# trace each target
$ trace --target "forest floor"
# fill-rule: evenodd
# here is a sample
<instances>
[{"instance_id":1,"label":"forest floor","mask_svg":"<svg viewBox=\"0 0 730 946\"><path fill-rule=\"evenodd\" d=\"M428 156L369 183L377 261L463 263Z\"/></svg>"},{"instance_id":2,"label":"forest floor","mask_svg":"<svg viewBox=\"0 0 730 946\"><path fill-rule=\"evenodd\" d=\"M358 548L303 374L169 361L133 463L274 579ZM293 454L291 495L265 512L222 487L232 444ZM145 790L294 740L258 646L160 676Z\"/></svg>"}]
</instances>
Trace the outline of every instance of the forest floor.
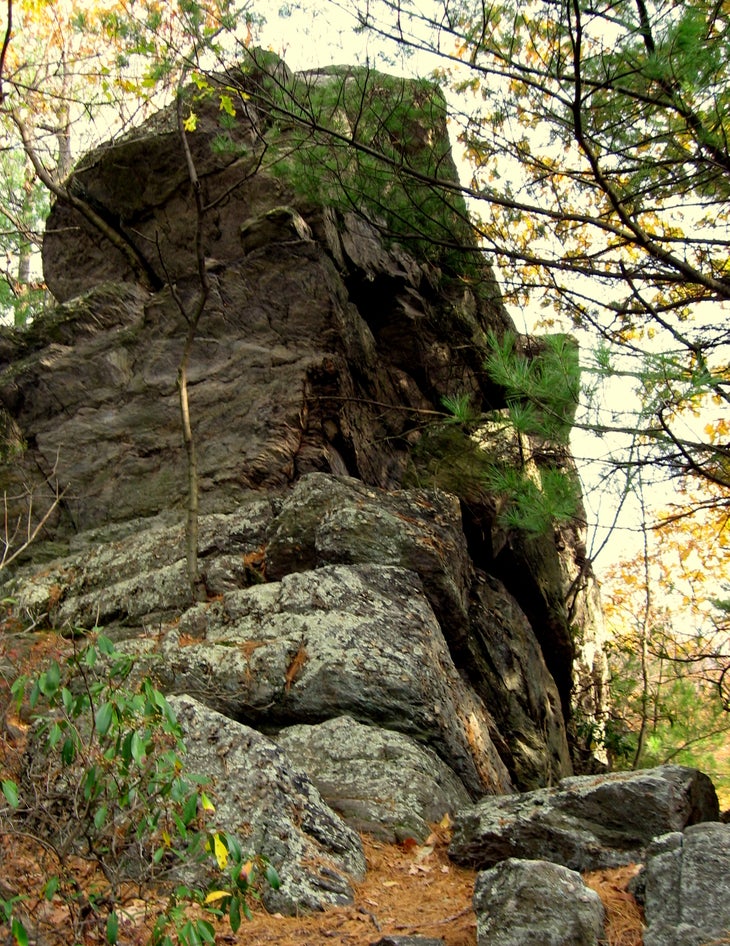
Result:
<instances>
[{"instance_id":1,"label":"forest floor","mask_svg":"<svg viewBox=\"0 0 730 946\"><path fill-rule=\"evenodd\" d=\"M386 936L420 936L443 940L444 946L477 946L476 918L471 905L476 872L455 866L447 856L448 831L438 826L425 846L387 844L367 837L363 838L368 867L366 878L356 887L354 904L296 918L267 913L260 904L253 904L253 920L243 922L236 936L224 922L216 922L216 943L232 946L318 946L370 946ZM36 946L67 946L75 942L97 946L105 942L103 927L90 923L80 937L77 922L75 932L68 909L56 898L50 903L41 896L42 874L30 849L18 848L18 838L0 838L1 889L26 892L27 927ZM607 912L605 946L642 946L642 912L626 888L637 868L633 867L594 872L585 876L586 882L600 894ZM164 907L166 899L149 891L144 898L130 896L120 910L119 946L145 946L157 914ZM88 892L98 880L92 872L76 872L83 888ZM4 938L0 922L0 943L9 944L13 941Z\"/></svg>"},{"instance_id":2,"label":"forest floor","mask_svg":"<svg viewBox=\"0 0 730 946\"><path fill-rule=\"evenodd\" d=\"M416 935L443 940L445 946L476 946L476 917L471 907L476 872L455 865L448 857L450 826L447 819L434 827L426 843L389 844L364 835L363 842L368 867L365 879L355 887L354 904L304 916L290 917L267 913L259 902L252 905L253 919L243 924L235 936L223 922L217 924L216 943L252 946L330 946L333 942L350 946L369 946L384 937ZM72 943L95 944L106 942L105 931L92 921L79 927L79 914L55 896L50 900L42 895L48 872L42 840L7 831L0 820L0 910L4 899L22 891L26 925L36 946L67 946ZM15 639L13 647L0 639L0 722L0 778L22 780L23 727L9 705L8 680L11 667L17 672L18 663L36 667L54 653L59 641L38 635L34 642ZM640 946L642 939L642 913L626 887L636 867L587 874L585 881L599 893L607 910L606 946ZM165 906L166 896L150 891L130 892L120 910L119 946L143 946L147 941L156 916ZM78 902L88 902L88 894L103 881L89 863L79 860L72 871L78 883ZM0 944L14 944L10 935L5 936L0 912Z\"/></svg>"}]
</instances>

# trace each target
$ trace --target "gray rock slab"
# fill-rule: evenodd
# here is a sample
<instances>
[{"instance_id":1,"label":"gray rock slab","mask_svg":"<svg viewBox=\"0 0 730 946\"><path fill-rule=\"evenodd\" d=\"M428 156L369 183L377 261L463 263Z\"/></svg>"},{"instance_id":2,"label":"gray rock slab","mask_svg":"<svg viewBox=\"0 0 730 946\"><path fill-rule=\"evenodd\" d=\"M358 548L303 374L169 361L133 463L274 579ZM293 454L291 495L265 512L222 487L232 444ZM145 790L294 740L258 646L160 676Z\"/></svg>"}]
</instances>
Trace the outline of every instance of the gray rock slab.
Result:
<instances>
[{"instance_id":1,"label":"gray rock slab","mask_svg":"<svg viewBox=\"0 0 730 946\"><path fill-rule=\"evenodd\" d=\"M295 571L304 571L330 564L363 564L396 565L419 573L429 601L451 647L463 647L466 634L469 596L473 573L462 525L461 511L457 498L437 490L400 490L388 492L372 488L354 479L314 473L303 477L286 497L271 527L266 553L267 571L273 580Z\"/></svg>"},{"instance_id":2,"label":"gray rock slab","mask_svg":"<svg viewBox=\"0 0 730 946\"><path fill-rule=\"evenodd\" d=\"M557 864L536 860L509 859L477 875L473 900L477 921L477 946L595 946L604 941L604 908L598 895L586 886L580 874Z\"/></svg>"},{"instance_id":3,"label":"gray rock slab","mask_svg":"<svg viewBox=\"0 0 730 946\"><path fill-rule=\"evenodd\" d=\"M360 838L325 803L306 775L292 764L284 752L263 735L223 716L186 695L170 697L170 702L183 729L187 751L186 758L190 771L206 775L210 781L206 791L216 805L212 820L215 827L237 836L244 850L266 857L276 869L281 879L280 890L263 887L263 901L270 911L290 914L353 902L352 882L363 879L366 867Z\"/></svg>"},{"instance_id":4,"label":"gray rock slab","mask_svg":"<svg viewBox=\"0 0 730 946\"><path fill-rule=\"evenodd\" d=\"M646 929L644 935L644 946L697 946L701 944L730 941L730 825L711 822L690 826L682 832L674 832L656 839L648 848L644 873Z\"/></svg>"},{"instance_id":5,"label":"gray rock slab","mask_svg":"<svg viewBox=\"0 0 730 946\"><path fill-rule=\"evenodd\" d=\"M326 802L352 827L389 842L412 838L422 843L430 833L430 824L440 820L447 813L453 818L457 810L470 803L469 795L454 773L435 753L404 734L362 724L344 715L315 726L298 725L283 730L274 738L297 767L306 771Z\"/></svg>"},{"instance_id":6,"label":"gray rock slab","mask_svg":"<svg viewBox=\"0 0 730 946\"><path fill-rule=\"evenodd\" d=\"M718 816L717 796L709 778L696 770L680 766L670 765L652 769L563 779L556 788L542 789L516 796L484 799L457 814L450 850L451 857L458 863L482 869L511 857L547 860L581 871L641 861L648 845L657 836L698 822L715 820Z\"/></svg>"},{"instance_id":7,"label":"gray rock slab","mask_svg":"<svg viewBox=\"0 0 730 946\"><path fill-rule=\"evenodd\" d=\"M161 642L166 686L174 692L187 692L233 718L273 730L298 723L312 724L343 715L410 735L434 749L474 796L512 791L509 775L491 740L496 730L486 707L457 672L440 628L416 574L398 567L371 565L347 566L337 565L285 576L281 582L272 582L225 594L220 601L192 608Z\"/></svg>"},{"instance_id":8,"label":"gray rock slab","mask_svg":"<svg viewBox=\"0 0 730 946\"><path fill-rule=\"evenodd\" d=\"M181 614L190 604L190 596L185 564L184 527L167 514L92 529L75 537L69 544L67 553L40 567L28 566L20 568L5 587L21 613L37 621L44 620L59 627L90 628L101 625L108 631L118 625L139 627ZM201 516L199 524L199 562L209 593L216 594L261 580L260 575L246 562L262 553L267 525L273 516L271 500L252 495L230 513Z\"/></svg>"}]
</instances>

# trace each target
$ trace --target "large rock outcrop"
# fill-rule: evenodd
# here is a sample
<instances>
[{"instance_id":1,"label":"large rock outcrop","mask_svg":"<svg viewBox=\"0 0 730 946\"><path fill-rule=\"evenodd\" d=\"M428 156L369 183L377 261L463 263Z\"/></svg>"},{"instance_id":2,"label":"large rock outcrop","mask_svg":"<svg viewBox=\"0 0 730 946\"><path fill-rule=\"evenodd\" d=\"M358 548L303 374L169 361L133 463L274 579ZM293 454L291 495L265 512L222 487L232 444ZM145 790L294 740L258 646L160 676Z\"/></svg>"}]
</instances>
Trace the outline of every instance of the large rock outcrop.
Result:
<instances>
[{"instance_id":1,"label":"large rock outcrop","mask_svg":"<svg viewBox=\"0 0 730 946\"><path fill-rule=\"evenodd\" d=\"M479 414L500 417L508 397L484 368L493 340L513 330L488 264L475 249L455 254L444 234L464 241L463 207L457 197L432 204L432 193L390 171L387 181L372 181L372 169L340 165L339 180L322 154L323 143L270 111L271 97L280 88L335 101L339 126L362 133L349 106L374 94L393 106L373 133L400 150L401 162L422 174L453 175L443 98L435 87L351 69L292 77L278 60L253 61L225 77L226 90L238 89L235 121L222 126L217 92L193 102L198 128L188 136L207 211L197 215L173 109L81 160L68 184L78 204L56 203L44 241L45 276L60 305L23 332L0 332L0 394L5 453L0 475L11 521L50 513L37 540L4 584L19 620L88 629L100 624L143 656L163 686L287 744L327 795L333 743L318 736L318 727L370 727L364 760L394 744L424 776L433 755L432 785L421 787L403 816L417 836L433 813L428 794L455 809L462 799L554 784L571 773L571 717L577 708L601 722L603 670L595 586L584 551L581 516L538 537L510 529L498 518L505 498L491 493L478 474L490 446L443 414L443 398L467 397ZM200 235L209 289L187 372L198 458L201 516L198 548L206 601L190 601L182 523L187 473L178 406L177 375L190 307L203 289L194 246ZM566 444L523 441L539 480L541 464L572 468ZM77 209L79 200L103 218L115 238L111 241ZM528 357L540 357L541 344L523 337L516 345ZM418 119L396 107L403 100L418 104ZM319 744L328 757L320 766L308 760ZM373 811L357 803L349 813L362 821ZM332 805L346 812L347 802L330 791ZM403 833L399 814L391 830Z\"/></svg>"}]
</instances>

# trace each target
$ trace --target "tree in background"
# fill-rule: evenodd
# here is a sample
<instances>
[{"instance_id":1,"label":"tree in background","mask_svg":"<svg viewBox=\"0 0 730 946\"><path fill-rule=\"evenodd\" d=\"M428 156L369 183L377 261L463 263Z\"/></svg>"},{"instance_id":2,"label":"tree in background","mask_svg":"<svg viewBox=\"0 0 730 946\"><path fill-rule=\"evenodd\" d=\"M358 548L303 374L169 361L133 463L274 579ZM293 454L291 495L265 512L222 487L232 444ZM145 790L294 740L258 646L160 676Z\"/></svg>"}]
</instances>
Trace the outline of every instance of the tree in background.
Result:
<instances>
[{"instance_id":1,"label":"tree in background","mask_svg":"<svg viewBox=\"0 0 730 946\"><path fill-rule=\"evenodd\" d=\"M633 384L635 399L630 411L610 406L582 422L600 434L628 432L633 467L648 465L729 485L727 443L694 435L684 424L687 410L727 411L730 395L726 353L730 339L723 304L730 300L728 217L730 191L728 13L710 0L689 6L674 1L615 0L586 6L577 2L495 3L487 5L466 0L441 0L430 5L408 0L381 0L357 6L355 16L361 29L375 34L394 51L427 55L438 77L451 88L452 117L472 175L463 192L469 197L475 232L497 263L508 303L541 306L586 332L597 357L589 367L599 378L622 376Z\"/></svg>"},{"instance_id":2,"label":"tree in background","mask_svg":"<svg viewBox=\"0 0 730 946\"><path fill-rule=\"evenodd\" d=\"M730 778L726 770L727 757L721 753L730 733L730 630L727 601L715 599L716 589L727 588L729 550L725 510L717 501L718 487L712 484L688 499L695 511L692 516L683 514L680 504L666 511L654 526L643 531L644 547L637 555L617 565L609 572L603 592L611 640L609 660L612 673L613 710L607 730L607 747L615 766L643 767L669 762L693 765L715 776L719 788L730 803Z\"/></svg>"},{"instance_id":3,"label":"tree in background","mask_svg":"<svg viewBox=\"0 0 730 946\"><path fill-rule=\"evenodd\" d=\"M41 277L33 268L34 256L37 261L45 218L48 212L48 191L39 183L32 166L23 153L11 148L0 152L0 185L7 197L0 209L0 252L3 258L0 274L0 318L19 326L24 325L44 308L46 294Z\"/></svg>"}]
</instances>

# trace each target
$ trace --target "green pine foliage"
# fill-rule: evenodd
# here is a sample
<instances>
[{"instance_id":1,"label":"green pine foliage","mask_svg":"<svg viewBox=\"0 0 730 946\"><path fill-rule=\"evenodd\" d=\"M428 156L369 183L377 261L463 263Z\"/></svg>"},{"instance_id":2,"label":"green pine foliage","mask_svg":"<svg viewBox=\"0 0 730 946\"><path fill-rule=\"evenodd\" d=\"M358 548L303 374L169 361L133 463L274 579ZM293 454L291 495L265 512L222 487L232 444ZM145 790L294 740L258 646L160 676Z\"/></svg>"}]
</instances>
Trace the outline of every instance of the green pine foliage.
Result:
<instances>
[{"instance_id":1,"label":"green pine foliage","mask_svg":"<svg viewBox=\"0 0 730 946\"><path fill-rule=\"evenodd\" d=\"M459 184L446 129L446 101L438 86L427 80L409 81L364 68L330 68L321 70L316 76L266 83L263 96L277 123L270 140L281 157L272 167L291 187L307 198L342 211L362 213L382 228L386 237L405 244L414 252L457 270L468 263L474 241L463 197L456 191L441 186Z\"/></svg>"},{"instance_id":2,"label":"green pine foliage","mask_svg":"<svg viewBox=\"0 0 730 946\"><path fill-rule=\"evenodd\" d=\"M462 393L443 397L444 421L425 430L413 455L412 481L437 486L468 500L478 498L483 502L493 497L497 520L504 528L520 530L532 534L545 534L558 522L572 520L580 506L580 486L575 472L565 466L565 450L580 391L580 373L575 342L566 335L549 336L541 340L541 350L531 357L518 351L517 337L508 332L501 338L490 332L491 352L484 365L488 375L504 392L506 410L486 412L478 410L471 396Z\"/></svg>"},{"instance_id":3,"label":"green pine foliage","mask_svg":"<svg viewBox=\"0 0 730 946\"><path fill-rule=\"evenodd\" d=\"M563 443L567 442L580 395L580 369L576 342L571 336L563 334L547 335L533 342L541 348L533 356L517 351L517 339L513 333L505 333L501 338L491 331L488 336L491 352L486 361L485 367L491 379L504 389L510 419L516 430L525 435L534 435Z\"/></svg>"}]
</instances>

